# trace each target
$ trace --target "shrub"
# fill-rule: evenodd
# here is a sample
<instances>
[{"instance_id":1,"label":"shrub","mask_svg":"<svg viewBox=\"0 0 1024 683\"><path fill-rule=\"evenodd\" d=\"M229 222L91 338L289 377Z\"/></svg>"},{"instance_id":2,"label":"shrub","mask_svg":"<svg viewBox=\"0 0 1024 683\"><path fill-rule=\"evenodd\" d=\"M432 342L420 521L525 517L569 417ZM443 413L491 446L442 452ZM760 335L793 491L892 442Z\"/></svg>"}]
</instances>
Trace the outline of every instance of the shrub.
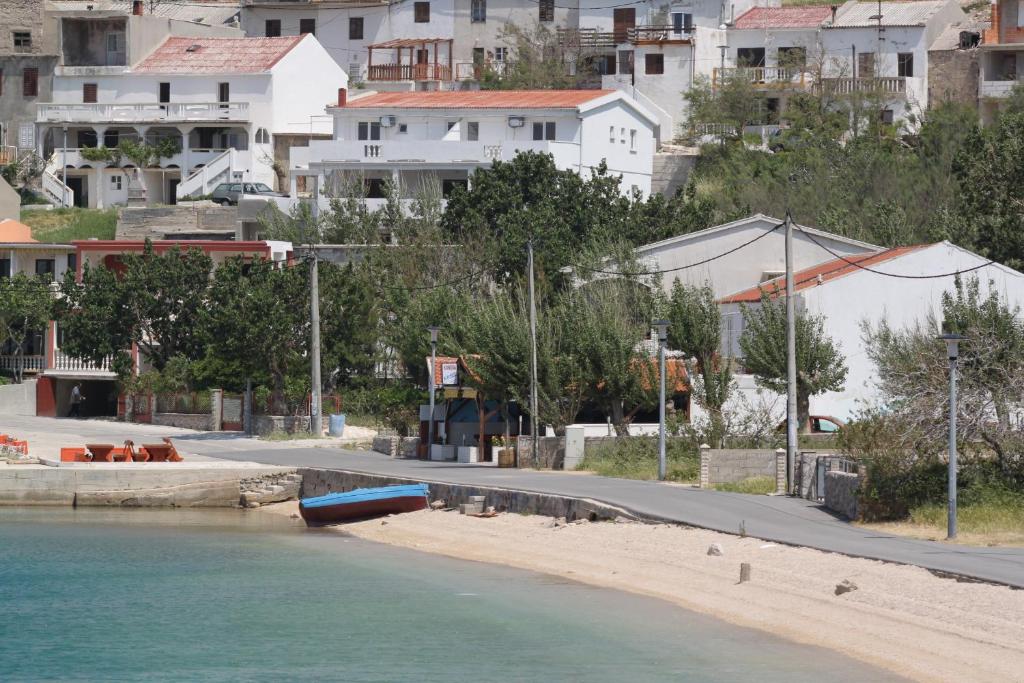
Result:
<instances>
[{"instance_id":1,"label":"shrub","mask_svg":"<svg viewBox=\"0 0 1024 683\"><path fill-rule=\"evenodd\" d=\"M579 469L591 471L603 476L633 479L656 479L658 470L658 437L636 436L634 437L621 437L601 443L586 452ZM688 438L668 438L666 446L666 479L673 481L695 481L699 474L699 451Z\"/></svg>"}]
</instances>

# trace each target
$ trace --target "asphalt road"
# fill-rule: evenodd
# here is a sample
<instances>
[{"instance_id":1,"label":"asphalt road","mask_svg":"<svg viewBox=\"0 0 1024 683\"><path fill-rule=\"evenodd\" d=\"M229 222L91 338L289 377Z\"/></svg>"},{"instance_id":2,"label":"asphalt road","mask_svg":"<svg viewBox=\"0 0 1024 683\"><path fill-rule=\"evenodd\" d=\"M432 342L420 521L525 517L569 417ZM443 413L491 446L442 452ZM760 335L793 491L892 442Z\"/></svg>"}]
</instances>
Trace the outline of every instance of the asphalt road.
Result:
<instances>
[{"instance_id":1,"label":"asphalt road","mask_svg":"<svg viewBox=\"0 0 1024 683\"><path fill-rule=\"evenodd\" d=\"M609 478L580 474L509 469L409 460L396 460L374 452L344 450L336 448L298 448L206 434L177 437L179 442L190 450L209 456L282 465L345 470L407 478L425 482L439 482L498 487L592 499L655 518L735 534L743 527L747 535L772 541L905 564L1024 588L1024 548L985 548L911 539L874 532L846 523L812 502L784 497L757 496L695 489L687 486Z\"/></svg>"}]
</instances>

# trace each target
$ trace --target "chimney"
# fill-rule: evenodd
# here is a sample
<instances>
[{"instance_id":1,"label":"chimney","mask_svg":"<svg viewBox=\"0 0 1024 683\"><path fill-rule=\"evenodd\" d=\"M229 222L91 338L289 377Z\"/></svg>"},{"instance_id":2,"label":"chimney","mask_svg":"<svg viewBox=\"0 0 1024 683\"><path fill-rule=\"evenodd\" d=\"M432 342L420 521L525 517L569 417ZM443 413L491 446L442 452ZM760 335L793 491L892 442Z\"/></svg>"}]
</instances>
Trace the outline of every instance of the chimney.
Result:
<instances>
[{"instance_id":1,"label":"chimney","mask_svg":"<svg viewBox=\"0 0 1024 683\"><path fill-rule=\"evenodd\" d=\"M337 107L345 107L347 102L347 88L339 88L338 91Z\"/></svg>"},{"instance_id":2,"label":"chimney","mask_svg":"<svg viewBox=\"0 0 1024 683\"><path fill-rule=\"evenodd\" d=\"M135 16L142 16L144 13L144 4L143 0L133 0L132 5L132 14Z\"/></svg>"},{"instance_id":3,"label":"chimney","mask_svg":"<svg viewBox=\"0 0 1024 683\"><path fill-rule=\"evenodd\" d=\"M838 6L836 5L831 5L831 22L834 26L836 19Z\"/></svg>"}]
</instances>

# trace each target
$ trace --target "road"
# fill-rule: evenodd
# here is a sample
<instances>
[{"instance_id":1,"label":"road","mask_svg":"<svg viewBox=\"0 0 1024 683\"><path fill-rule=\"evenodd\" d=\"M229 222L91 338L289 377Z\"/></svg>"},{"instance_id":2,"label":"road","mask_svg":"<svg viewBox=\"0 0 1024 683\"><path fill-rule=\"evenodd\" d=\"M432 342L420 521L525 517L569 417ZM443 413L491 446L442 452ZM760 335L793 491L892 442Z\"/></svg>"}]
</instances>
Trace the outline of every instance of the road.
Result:
<instances>
[{"instance_id":1,"label":"road","mask_svg":"<svg viewBox=\"0 0 1024 683\"><path fill-rule=\"evenodd\" d=\"M511 469L396 459L375 453L334 448L283 447L263 442L254 447L250 441L183 437L191 450L214 457L249 460L281 465L344 470L407 478L421 481L490 486L592 499L655 518L736 534L744 527L746 534L767 540L920 567L1024 588L1024 548L985 548L919 540L875 532L842 521L812 502L784 497L758 496L695 489L688 486L600 477L582 474Z\"/></svg>"},{"instance_id":2,"label":"road","mask_svg":"<svg viewBox=\"0 0 1024 683\"><path fill-rule=\"evenodd\" d=\"M600 477L582 474L511 469L395 459L377 453L286 442L270 442L248 439L229 433L207 433L169 428L87 420L83 421L32 417L0 417L0 433L48 435L53 440L87 435L113 442L124 438L172 434L181 451L215 458L304 467L345 470L425 481L497 487L592 499L655 518L735 534L743 527L746 534L766 540L921 567L1024 588L1024 548L984 548L918 540L871 531L843 522L812 502L784 497L758 496L695 489L688 486Z\"/></svg>"}]
</instances>

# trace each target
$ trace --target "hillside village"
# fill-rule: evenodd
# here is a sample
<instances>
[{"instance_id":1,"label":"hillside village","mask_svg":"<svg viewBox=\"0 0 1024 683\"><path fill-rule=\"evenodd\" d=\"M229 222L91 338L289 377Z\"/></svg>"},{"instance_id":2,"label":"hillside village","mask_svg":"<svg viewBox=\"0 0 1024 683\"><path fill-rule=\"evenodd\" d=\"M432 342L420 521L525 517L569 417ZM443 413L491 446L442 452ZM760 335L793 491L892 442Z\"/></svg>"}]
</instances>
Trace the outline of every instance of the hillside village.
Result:
<instances>
[{"instance_id":1,"label":"hillside village","mask_svg":"<svg viewBox=\"0 0 1024 683\"><path fill-rule=\"evenodd\" d=\"M1024 294L1019 147L1024 128L1024 91L1018 87L1024 18L1009 0L982 7L944 0L788 4L772 0L611 3L583 0L300 1L11 0L0 19L0 317L4 320L0 365L28 414L61 418L74 409L87 416L269 433L317 431L322 414L343 413L377 430L386 450L431 459L492 463L514 441L520 467L568 467L571 434L626 439L667 431L680 480L694 479L701 446L788 448L784 489L792 491L799 448L818 442L850 459L871 463L879 444L918 455L889 476L901 482L919 469L941 481L946 378L940 331L965 334L960 440L983 455L965 478L983 489L993 476L1021 505L1024 455L1019 448ZM654 468L654 440L644 438L583 463L591 470L628 457ZM880 518L942 500L932 486L886 497ZM787 375L786 287L795 303L795 375ZM208 423L210 390L220 392L220 413ZM318 324L309 318L314 280Z\"/></svg>"}]
</instances>

